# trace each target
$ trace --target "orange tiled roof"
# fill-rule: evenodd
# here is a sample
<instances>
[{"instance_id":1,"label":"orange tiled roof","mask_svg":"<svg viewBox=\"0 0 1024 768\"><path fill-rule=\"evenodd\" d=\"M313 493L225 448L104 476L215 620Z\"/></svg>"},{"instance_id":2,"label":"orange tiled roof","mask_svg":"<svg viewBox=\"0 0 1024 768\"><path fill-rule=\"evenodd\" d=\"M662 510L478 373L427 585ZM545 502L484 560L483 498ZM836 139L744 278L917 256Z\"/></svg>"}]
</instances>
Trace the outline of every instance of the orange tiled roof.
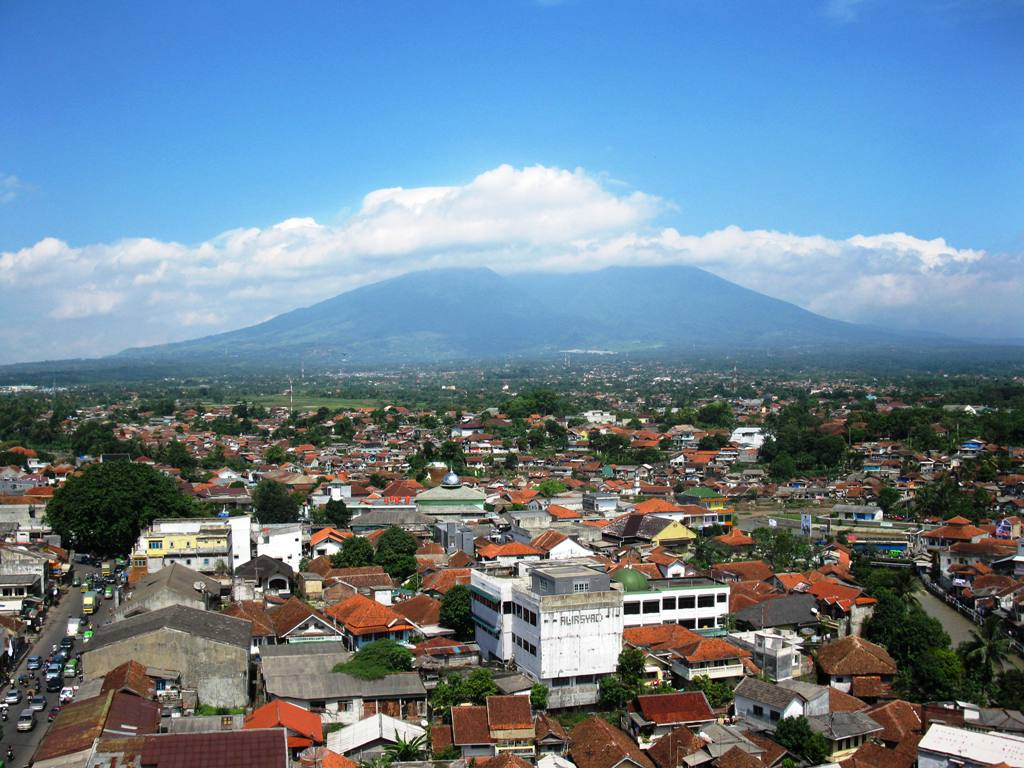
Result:
<instances>
[{"instance_id":1,"label":"orange tiled roof","mask_svg":"<svg viewBox=\"0 0 1024 768\"><path fill-rule=\"evenodd\" d=\"M404 617L391 608L360 594L356 594L327 609L326 613L343 624L348 632L356 636L375 633L388 633L414 629Z\"/></svg>"},{"instance_id":2,"label":"orange tiled roof","mask_svg":"<svg viewBox=\"0 0 1024 768\"><path fill-rule=\"evenodd\" d=\"M315 743L323 743L322 723L318 715L294 704L279 699L275 699L252 712L244 721L243 729L254 729L284 727L288 732L288 744L289 748L307 747Z\"/></svg>"}]
</instances>

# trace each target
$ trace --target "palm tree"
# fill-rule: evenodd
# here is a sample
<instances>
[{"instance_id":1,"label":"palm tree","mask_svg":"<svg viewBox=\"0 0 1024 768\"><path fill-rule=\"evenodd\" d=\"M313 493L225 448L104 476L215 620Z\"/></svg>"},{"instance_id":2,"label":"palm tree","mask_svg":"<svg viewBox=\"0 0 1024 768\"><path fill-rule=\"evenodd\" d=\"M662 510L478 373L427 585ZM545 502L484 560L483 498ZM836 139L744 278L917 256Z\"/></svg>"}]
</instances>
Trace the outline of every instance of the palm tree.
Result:
<instances>
[{"instance_id":1,"label":"palm tree","mask_svg":"<svg viewBox=\"0 0 1024 768\"><path fill-rule=\"evenodd\" d=\"M997 668L1002 668L1008 659L1011 651L1011 642L1002 629L1002 624L999 618L995 616L989 616L980 628L971 632L971 639L961 646L962 655L966 662L976 665L979 671L981 680L986 685L992 682Z\"/></svg>"},{"instance_id":2,"label":"palm tree","mask_svg":"<svg viewBox=\"0 0 1024 768\"><path fill-rule=\"evenodd\" d=\"M421 760L426 750L427 738L425 733L408 741L400 737L398 737L395 743L385 746L384 755L390 762L405 762Z\"/></svg>"}]
</instances>

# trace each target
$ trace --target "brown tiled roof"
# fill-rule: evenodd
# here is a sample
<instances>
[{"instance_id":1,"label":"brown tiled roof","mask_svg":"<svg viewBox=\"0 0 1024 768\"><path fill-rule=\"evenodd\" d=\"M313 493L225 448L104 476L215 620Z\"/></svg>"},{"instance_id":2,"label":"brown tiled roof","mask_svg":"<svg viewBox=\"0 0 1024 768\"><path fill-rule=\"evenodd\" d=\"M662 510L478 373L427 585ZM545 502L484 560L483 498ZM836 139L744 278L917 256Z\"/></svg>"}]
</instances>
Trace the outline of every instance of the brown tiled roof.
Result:
<instances>
[{"instance_id":1,"label":"brown tiled roof","mask_svg":"<svg viewBox=\"0 0 1024 768\"><path fill-rule=\"evenodd\" d=\"M533 721L529 697L512 695L497 695L488 697L486 701L487 720L490 730L513 730L528 729L533 727Z\"/></svg>"},{"instance_id":2,"label":"brown tiled roof","mask_svg":"<svg viewBox=\"0 0 1024 768\"><path fill-rule=\"evenodd\" d=\"M145 666L135 660L130 660L112 669L104 676L101 690L102 694L112 690L128 692L144 698L150 698L154 695L155 687L152 679L147 676Z\"/></svg>"},{"instance_id":3,"label":"brown tiled roof","mask_svg":"<svg viewBox=\"0 0 1024 768\"><path fill-rule=\"evenodd\" d=\"M715 716L704 693L699 691L641 695L636 698L635 707L646 719L660 725L678 723L688 723L714 720Z\"/></svg>"},{"instance_id":4,"label":"brown tiled roof","mask_svg":"<svg viewBox=\"0 0 1024 768\"><path fill-rule=\"evenodd\" d=\"M467 553L460 550L450 555L448 559L448 566L451 568L466 568L476 561Z\"/></svg>"},{"instance_id":5,"label":"brown tiled roof","mask_svg":"<svg viewBox=\"0 0 1024 768\"><path fill-rule=\"evenodd\" d=\"M857 676L852 679L851 692L854 696L861 698L893 698L891 685L883 682L879 676Z\"/></svg>"},{"instance_id":6,"label":"brown tiled roof","mask_svg":"<svg viewBox=\"0 0 1024 768\"><path fill-rule=\"evenodd\" d=\"M179 768L184 765L190 768L286 768L288 764L285 730L281 728L199 733L147 735L142 752L141 763L148 768Z\"/></svg>"},{"instance_id":7,"label":"brown tiled roof","mask_svg":"<svg viewBox=\"0 0 1024 768\"><path fill-rule=\"evenodd\" d=\"M532 768L531 764L514 754L506 751L484 762L477 764L482 768Z\"/></svg>"},{"instance_id":8,"label":"brown tiled roof","mask_svg":"<svg viewBox=\"0 0 1024 768\"><path fill-rule=\"evenodd\" d=\"M737 746L734 746L716 759L712 764L718 768L763 768L763 763L757 758L741 749Z\"/></svg>"},{"instance_id":9,"label":"brown tiled roof","mask_svg":"<svg viewBox=\"0 0 1024 768\"><path fill-rule=\"evenodd\" d=\"M875 706L867 711L868 716L883 727L883 731L876 736L883 741L892 744L898 744L911 735L922 733L924 727L921 706L899 699Z\"/></svg>"},{"instance_id":10,"label":"brown tiled roof","mask_svg":"<svg viewBox=\"0 0 1024 768\"><path fill-rule=\"evenodd\" d=\"M761 732L751 731L747 731L744 735L751 741L766 751L761 757L762 763L766 766L773 766L785 756L789 753L785 748Z\"/></svg>"},{"instance_id":11,"label":"brown tiled roof","mask_svg":"<svg viewBox=\"0 0 1024 768\"><path fill-rule=\"evenodd\" d=\"M734 576L741 580L748 581L763 581L769 579L774 575L774 571L769 564L762 560L721 563L712 566L710 570L714 574L726 574Z\"/></svg>"},{"instance_id":12,"label":"brown tiled roof","mask_svg":"<svg viewBox=\"0 0 1024 768\"><path fill-rule=\"evenodd\" d=\"M453 744L460 746L465 745L488 744L492 742L488 726L487 711L486 706L456 706L451 708L452 734Z\"/></svg>"},{"instance_id":13,"label":"brown tiled roof","mask_svg":"<svg viewBox=\"0 0 1024 768\"><path fill-rule=\"evenodd\" d=\"M430 730L432 752L436 754L444 752L448 747L452 746L453 742L452 730L450 725L433 725Z\"/></svg>"},{"instance_id":14,"label":"brown tiled roof","mask_svg":"<svg viewBox=\"0 0 1024 768\"><path fill-rule=\"evenodd\" d=\"M541 713L537 717L534 724L535 730L535 740L541 740L550 738L560 740L564 742L568 741L568 736L562 725L556 720L545 713Z\"/></svg>"},{"instance_id":15,"label":"brown tiled roof","mask_svg":"<svg viewBox=\"0 0 1024 768\"><path fill-rule=\"evenodd\" d=\"M830 676L869 675L878 675L887 676L897 674L897 664L885 649L858 636L848 636L839 640L821 646L818 652L818 663L824 672Z\"/></svg>"},{"instance_id":16,"label":"brown tiled roof","mask_svg":"<svg viewBox=\"0 0 1024 768\"><path fill-rule=\"evenodd\" d=\"M852 755L838 764L843 768L913 768L917 762L916 750L889 749L870 742L864 744Z\"/></svg>"},{"instance_id":17,"label":"brown tiled roof","mask_svg":"<svg viewBox=\"0 0 1024 768\"><path fill-rule=\"evenodd\" d=\"M469 568L452 568L450 567L424 577L421 587L422 591L436 592L443 595L447 593L455 584L469 585L471 577Z\"/></svg>"},{"instance_id":18,"label":"brown tiled roof","mask_svg":"<svg viewBox=\"0 0 1024 768\"><path fill-rule=\"evenodd\" d=\"M393 605L395 611L420 626L438 624L441 603L428 595L421 594Z\"/></svg>"},{"instance_id":19,"label":"brown tiled roof","mask_svg":"<svg viewBox=\"0 0 1024 768\"><path fill-rule=\"evenodd\" d=\"M683 765L683 759L687 756L695 753L704 747L705 741L687 727L680 726L665 734L652 746L647 751L647 755L655 764L659 768L676 768Z\"/></svg>"},{"instance_id":20,"label":"brown tiled roof","mask_svg":"<svg viewBox=\"0 0 1024 768\"><path fill-rule=\"evenodd\" d=\"M348 632L354 635L362 635L375 633L394 632L413 629L406 618L391 608L360 594L356 594L327 609L327 614L343 624Z\"/></svg>"},{"instance_id":21,"label":"brown tiled roof","mask_svg":"<svg viewBox=\"0 0 1024 768\"><path fill-rule=\"evenodd\" d=\"M295 596L292 596L283 604L267 612L274 627L278 637L282 637L311 616L317 617L326 624L330 625L330 621L323 615Z\"/></svg>"},{"instance_id":22,"label":"brown tiled roof","mask_svg":"<svg viewBox=\"0 0 1024 768\"><path fill-rule=\"evenodd\" d=\"M829 707L830 713L839 712L865 711L868 707L867 703L856 697L841 691L828 685Z\"/></svg>"},{"instance_id":23,"label":"brown tiled roof","mask_svg":"<svg viewBox=\"0 0 1024 768\"><path fill-rule=\"evenodd\" d=\"M223 613L228 616L251 621L252 637L276 637L277 633L274 624L266 610L266 606L260 601L244 601L231 604L224 608Z\"/></svg>"},{"instance_id":24,"label":"brown tiled roof","mask_svg":"<svg viewBox=\"0 0 1024 768\"><path fill-rule=\"evenodd\" d=\"M642 768L654 768L653 763L629 736L597 715L593 715L575 726L571 731L569 753L572 760L579 768L614 768L627 757Z\"/></svg>"}]
</instances>

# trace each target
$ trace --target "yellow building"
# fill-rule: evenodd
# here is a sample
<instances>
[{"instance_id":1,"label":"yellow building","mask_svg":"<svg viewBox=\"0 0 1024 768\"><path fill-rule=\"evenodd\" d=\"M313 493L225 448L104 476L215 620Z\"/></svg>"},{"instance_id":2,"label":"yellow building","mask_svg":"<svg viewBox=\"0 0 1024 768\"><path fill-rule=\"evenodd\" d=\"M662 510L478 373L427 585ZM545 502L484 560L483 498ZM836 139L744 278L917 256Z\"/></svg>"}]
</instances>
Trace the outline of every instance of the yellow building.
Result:
<instances>
[{"instance_id":1,"label":"yellow building","mask_svg":"<svg viewBox=\"0 0 1024 768\"><path fill-rule=\"evenodd\" d=\"M165 528L159 521L141 534L132 557L133 565L145 567L149 573L153 573L175 562L197 571L210 573L232 567L230 529L227 524L215 522L195 522L188 526L176 525Z\"/></svg>"}]
</instances>

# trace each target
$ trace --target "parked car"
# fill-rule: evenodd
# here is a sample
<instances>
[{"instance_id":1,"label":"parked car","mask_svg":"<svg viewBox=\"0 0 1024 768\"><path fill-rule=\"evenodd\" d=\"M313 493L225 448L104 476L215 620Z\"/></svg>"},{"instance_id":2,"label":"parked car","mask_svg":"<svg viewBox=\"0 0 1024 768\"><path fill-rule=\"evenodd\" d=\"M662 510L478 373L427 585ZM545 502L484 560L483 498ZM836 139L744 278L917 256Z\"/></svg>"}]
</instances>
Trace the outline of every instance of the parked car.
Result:
<instances>
[{"instance_id":1,"label":"parked car","mask_svg":"<svg viewBox=\"0 0 1024 768\"><path fill-rule=\"evenodd\" d=\"M34 671L38 670L42 668L43 660L41 656L37 655L33 655L28 658L27 663L27 669L30 671Z\"/></svg>"},{"instance_id":2,"label":"parked car","mask_svg":"<svg viewBox=\"0 0 1024 768\"><path fill-rule=\"evenodd\" d=\"M11 705L20 703L22 699L22 693L20 689L16 687L11 687L8 691L4 699L5 703Z\"/></svg>"}]
</instances>

